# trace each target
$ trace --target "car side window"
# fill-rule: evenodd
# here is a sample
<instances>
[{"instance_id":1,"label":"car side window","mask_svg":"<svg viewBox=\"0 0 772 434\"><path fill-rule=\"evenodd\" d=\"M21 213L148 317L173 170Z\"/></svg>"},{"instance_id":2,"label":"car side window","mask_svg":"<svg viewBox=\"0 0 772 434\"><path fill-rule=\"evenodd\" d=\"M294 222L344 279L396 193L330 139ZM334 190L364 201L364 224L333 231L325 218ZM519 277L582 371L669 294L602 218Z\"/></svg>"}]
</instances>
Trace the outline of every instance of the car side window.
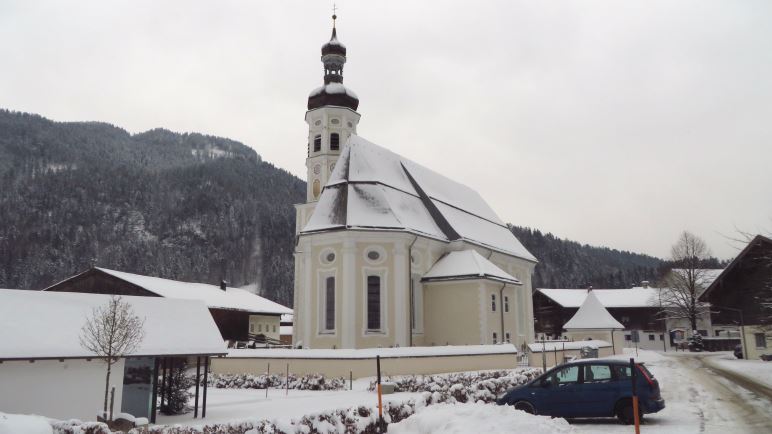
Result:
<instances>
[{"instance_id":1,"label":"car side window","mask_svg":"<svg viewBox=\"0 0 772 434\"><path fill-rule=\"evenodd\" d=\"M601 383L611 381L612 375L609 365L597 365L594 364L590 365L584 365L584 383Z\"/></svg>"},{"instance_id":2,"label":"car side window","mask_svg":"<svg viewBox=\"0 0 772 434\"><path fill-rule=\"evenodd\" d=\"M571 366L564 368L557 371L550 376L550 385L559 387L564 385L578 382L579 372L579 366Z\"/></svg>"},{"instance_id":3,"label":"car side window","mask_svg":"<svg viewBox=\"0 0 772 434\"><path fill-rule=\"evenodd\" d=\"M630 372L630 367L628 366L615 365L613 368L616 379L619 380L629 379L631 375Z\"/></svg>"}]
</instances>

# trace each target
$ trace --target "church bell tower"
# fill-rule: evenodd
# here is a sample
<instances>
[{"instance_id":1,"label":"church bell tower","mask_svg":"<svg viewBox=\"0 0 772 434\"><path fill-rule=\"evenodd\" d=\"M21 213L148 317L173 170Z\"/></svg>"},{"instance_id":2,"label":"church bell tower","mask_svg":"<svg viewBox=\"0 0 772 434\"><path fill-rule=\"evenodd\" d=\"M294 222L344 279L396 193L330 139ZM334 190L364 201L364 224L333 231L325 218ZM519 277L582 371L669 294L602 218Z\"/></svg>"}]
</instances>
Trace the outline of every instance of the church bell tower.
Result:
<instances>
[{"instance_id":1,"label":"church bell tower","mask_svg":"<svg viewBox=\"0 0 772 434\"><path fill-rule=\"evenodd\" d=\"M337 38L336 24L337 15L332 15L333 25L331 39L321 47L321 60L324 66L324 85L312 91L308 98L305 120L309 128L308 136L307 173L307 203L311 204L317 202L343 148L352 134L356 134L356 128L361 115L356 112L359 102L355 93L343 85L343 68L346 61L346 48Z\"/></svg>"}]
</instances>

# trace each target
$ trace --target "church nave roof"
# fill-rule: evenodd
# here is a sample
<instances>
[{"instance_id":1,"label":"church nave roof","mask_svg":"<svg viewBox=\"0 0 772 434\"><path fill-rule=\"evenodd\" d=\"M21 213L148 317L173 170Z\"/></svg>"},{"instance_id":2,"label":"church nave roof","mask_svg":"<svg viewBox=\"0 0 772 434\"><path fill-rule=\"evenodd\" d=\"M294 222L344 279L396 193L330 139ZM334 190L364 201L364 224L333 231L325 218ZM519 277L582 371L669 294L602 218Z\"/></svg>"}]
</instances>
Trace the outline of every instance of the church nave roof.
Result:
<instances>
[{"instance_id":1,"label":"church nave roof","mask_svg":"<svg viewBox=\"0 0 772 434\"><path fill-rule=\"evenodd\" d=\"M476 191L360 137L353 135L344 149L308 223L302 230L302 234L339 229L360 229L405 231L445 241L462 240L524 259L535 262L535 258L519 241Z\"/></svg>"}]
</instances>

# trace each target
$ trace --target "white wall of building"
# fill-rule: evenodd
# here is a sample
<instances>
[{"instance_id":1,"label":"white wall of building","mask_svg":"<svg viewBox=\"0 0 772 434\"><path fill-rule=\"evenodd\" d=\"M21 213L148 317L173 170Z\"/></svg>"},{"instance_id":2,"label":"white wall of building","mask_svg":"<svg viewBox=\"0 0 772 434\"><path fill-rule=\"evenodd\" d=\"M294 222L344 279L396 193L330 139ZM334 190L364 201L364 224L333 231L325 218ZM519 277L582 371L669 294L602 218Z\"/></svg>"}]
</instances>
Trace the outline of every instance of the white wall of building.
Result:
<instances>
[{"instance_id":1,"label":"white wall of building","mask_svg":"<svg viewBox=\"0 0 772 434\"><path fill-rule=\"evenodd\" d=\"M94 420L103 407L106 364L96 358L89 361L82 359L66 359L62 362L55 360L39 360L32 363L28 361L5 361L0 364L0 411L8 413L35 414L57 419L69 419ZM111 383L116 389L115 394L114 413L120 412L123 383L124 361L122 358L112 366Z\"/></svg>"}]
</instances>

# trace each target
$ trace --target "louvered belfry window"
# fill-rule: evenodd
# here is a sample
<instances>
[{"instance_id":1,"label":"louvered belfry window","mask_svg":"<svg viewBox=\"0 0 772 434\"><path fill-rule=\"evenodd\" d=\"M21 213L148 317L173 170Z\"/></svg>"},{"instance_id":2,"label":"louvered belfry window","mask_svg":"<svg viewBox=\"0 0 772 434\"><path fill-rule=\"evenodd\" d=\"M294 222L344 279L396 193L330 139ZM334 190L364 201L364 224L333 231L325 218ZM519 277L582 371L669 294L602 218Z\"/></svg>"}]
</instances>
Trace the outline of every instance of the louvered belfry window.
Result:
<instances>
[{"instance_id":1,"label":"louvered belfry window","mask_svg":"<svg viewBox=\"0 0 772 434\"><path fill-rule=\"evenodd\" d=\"M338 133L334 133L330 134L330 149L333 150L339 150L340 146L340 138Z\"/></svg>"},{"instance_id":2,"label":"louvered belfry window","mask_svg":"<svg viewBox=\"0 0 772 434\"><path fill-rule=\"evenodd\" d=\"M314 138L314 142L313 151L315 152L319 152L321 149L321 135L316 135Z\"/></svg>"}]
</instances>

